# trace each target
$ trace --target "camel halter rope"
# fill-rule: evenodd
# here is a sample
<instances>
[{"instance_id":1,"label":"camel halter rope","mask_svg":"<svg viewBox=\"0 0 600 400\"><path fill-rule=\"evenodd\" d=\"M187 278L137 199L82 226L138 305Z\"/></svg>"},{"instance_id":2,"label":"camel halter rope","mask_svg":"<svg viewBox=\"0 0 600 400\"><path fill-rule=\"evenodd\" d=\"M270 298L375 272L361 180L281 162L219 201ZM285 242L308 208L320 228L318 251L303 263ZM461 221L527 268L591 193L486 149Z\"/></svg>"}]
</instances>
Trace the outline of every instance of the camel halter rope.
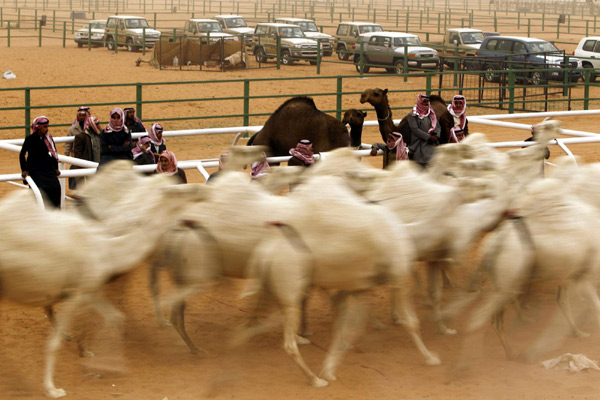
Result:
<instances>
[{"instance_id":1,"label":"camel halter rope","mask_svg":"<svg viewBox=\"0 0 600 400\"><path fill-rule=\"evenodd\" d=\"M391 114L391 110L388 106L388 115L384 118L377 118L378 121L386 121L389 117L390 119Z\"/></svg>"}]
</instances>

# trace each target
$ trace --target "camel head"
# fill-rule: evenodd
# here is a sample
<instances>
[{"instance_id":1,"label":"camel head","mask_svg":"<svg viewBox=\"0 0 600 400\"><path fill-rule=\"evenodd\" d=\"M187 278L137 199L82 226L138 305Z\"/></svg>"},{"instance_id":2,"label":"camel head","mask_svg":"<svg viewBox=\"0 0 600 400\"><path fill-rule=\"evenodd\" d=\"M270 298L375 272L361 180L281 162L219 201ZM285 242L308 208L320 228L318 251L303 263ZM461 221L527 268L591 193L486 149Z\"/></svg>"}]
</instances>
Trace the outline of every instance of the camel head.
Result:
<instances>
[{"instance_id":1,"label":"camel head","mask_svg":"<svg viewBox=\"0 0 600 400\"><path fill-rule=\"evenodd\" d=\"M345 112L342 121L343 124L348 124L352 126L362 126L364 122L364 120L367 114L367 112L363 112L359 110L355 109L350 109Z\"/></svg>"},{"instance_id":2,"label":"camel head","mask_svg":"<svg viewBox=\"0 0 600 400\"><path fill-rule=\"evenodd\" d=\"M561 134L560 122L556 120L550 120L547 118L542 122L534 126L533 136L536 142L545 146L551 140Z\"/></svg>"},{"instance_id":3,"label":"camel head","mask_svg":"<svg viewBox=\"0 0 600 400\"><path fill-rule=\"evenodd\" d=\"M382 106L388 106L388 101L387 97L388 89L374 88L376 89L368 89L364 90L361 94L360 103L363 104L369 102L373 107Z\"/></svg>"}]
</instances>

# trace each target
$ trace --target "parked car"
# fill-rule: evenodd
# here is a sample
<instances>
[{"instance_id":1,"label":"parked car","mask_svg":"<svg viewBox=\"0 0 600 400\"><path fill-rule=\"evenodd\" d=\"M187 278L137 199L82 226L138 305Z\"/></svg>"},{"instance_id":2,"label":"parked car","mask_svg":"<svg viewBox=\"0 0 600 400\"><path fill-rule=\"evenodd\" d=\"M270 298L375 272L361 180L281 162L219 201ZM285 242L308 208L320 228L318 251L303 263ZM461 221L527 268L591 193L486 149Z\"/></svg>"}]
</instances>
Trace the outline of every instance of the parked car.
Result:
<instances>
[{"instance_id":1,"label":"parked car","mask_svg":"<svg viewBox=\"0 0 600 400\"><path fill-rule=\"evenodd\" d=\"M354 61L357 71L360 72L361 68L361 56L360 49L362 44L364 57L362 66L364 74L374 67L381 68L385 68L388 72L401 74L405 72L404 67L404 55L405 47L407 50L407 64L410 69L434 69L438 67L439 63L439 59L438 52L431 48L422 46L421 40L417 35L399 32L387 32L382 32L367 33L359 35L354 56Z\"/></svg>"},{"instance_id":2,"label":"parked car","mask_svg":"<svg viewBox=\"0 0 600 400\"><path fill-rule=\"evenodd\" d=\"M363 22L344 22L339 24L336 32L334 45L339 59L342 60L348 60L355 50L357 38L358 38L360 34L372 32L382 32L383 28L378 24Z\"/></svg>"},{"instance_id":3,"label":"parked car","mask_svg":"<svg viewBox=\"0 0 600 400\"><path fill-rule=\"evenodd\" d=\"M600 69L600 37L583 37L580 41L573 55L581 58L582 68L593 68L594 70L590 72L590 81L595 83L597 75L600 73L595 69Z\"/></svg>"},{"instance_id":4,"label":"parked car","mask_svg":"<svg viewBox=\"0 0 600 400\"><path fill-rule=\"evenodd\" d=\"M203 43L213 42L221 40L239 40L238 37L224 32L218 21L211 19L190 19L185 22L184 31L184 37L193 37L202 38Z\"/></svg>"},{"instance_id":5,"label":"parked car","mask_svg":"<svg viewBox=\"0 0 600 400\"><path fill-rule=\"evenodd\" d=\"M244 36L246 46L252 46L252 36L254 32L254 29L249 27L243 17L239 15L218 15L213 18L218 21L222 28L223 32L238 36Z\"/></svg>"},{"instance_id":6,"label":"parked car","mask_svg":"<svg viewBox=\"0 0 600 400\"><path fill-rule=\"evenodd\" d=\"M96 46L102 46L104 43L104 34L107 22L106 20L93 20L86 24L80 29L75 33L74 40L80 48L89 43ZM90 32L91 27L91 34L89 42L88 40L88 35Z\"/></svg>"},{"instance_id":7,"label":"parked car","mask_svg":"<svg viewBox=\"0 0 600 400\"><path fill-rule=\"evenodd\" d=\"M567 64L565 53L547 41L535 38L500 36L491 36L484 39L476 55L480 70L487 71L483 74L486 81L491 82L498 80L499 75L496 71L507 68L508 63L512 58L512 68L517 70L534 69L539 70L528 72L517 72L517 77L536 85L542 84L549 80L563 80L565 72L569 74L569 80L574 83L580 78L581 72L575 69L581 66L581 61L574 57L570 57ZM546 69L544 72L538 69Z\"/></svg>"},{"instance_id":8,"label":"parked car","mask_svg":"<svg viewBox=\"0 0 600 400\"><path fill-rule=\"evenodd\" d=\"M121 46L125 45L130 52L137 51L144 46L144 39L146 47L153 47L156 42L160 39L161 32L157 30L151 29L146 19L142 17L120 15L118 16L112 16L108 17L104 36L104 43L109 50L113 51L117 45Z\"/></svg>"},{"instance_id":9,"label":"parked car","mask_svg":"<svg viewBox=\"0 0 600 400\"><path fill-rule=\"evenodd\" d=\"M315 40L320 39L321 47L324 56L331 56L333 52L333 36L320 32L316 24L313 20L308 19L294 18L276 18L274 22L277 23L291 24L295 25L300 26L304 33L306 37Z\"/></svg>"},{"instance_id":10,"label":"parked car","mask_svg":"<svg viewBox=\"0 0 600 400\"><path fill-rule=\"evenodd\" d=\"M280 52L282 65L290 65L297 59L309 61L312 65L316 64L317 54L317 42L306 37L300 27L295 25L272 23L259 23L256 27L254 34L253 41L254 45L253 52L258 62L266 62L268 59L277 57L277 42L279 37L281 49Z\"/></svg>"}]
</instances>

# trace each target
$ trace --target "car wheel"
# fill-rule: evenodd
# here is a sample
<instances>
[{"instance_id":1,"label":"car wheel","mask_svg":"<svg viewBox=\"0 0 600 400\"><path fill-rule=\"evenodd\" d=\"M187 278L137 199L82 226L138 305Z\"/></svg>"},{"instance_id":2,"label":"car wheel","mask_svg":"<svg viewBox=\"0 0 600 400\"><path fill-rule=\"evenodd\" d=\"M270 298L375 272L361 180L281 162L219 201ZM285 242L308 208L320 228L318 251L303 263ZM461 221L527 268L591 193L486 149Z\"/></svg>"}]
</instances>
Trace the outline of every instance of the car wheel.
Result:
<instances>
[{"instance_id":1,"label":"car wheel","mask_svg":"<svg viewBox=\"0 0 600 400\"><path fill-rule=\"evenodd\" d=\"M498 73L494 72L495 70L494 66L488 64L485 68L486 73L485 71L484 77L485 81L490 82L494 82L498 80Z\"/></svg>"},{"instance_id":2,"label":"car wheel","mask_svg":"<svg viewBox=\"0 0 600 400\"><path fill-rule=\"evenodd\" d=\"M112 37L108 37L106 40L106 46L109 51L114 51L116 46L116 45L113 38Z\"/></svg>"},{"instance_id":3,"label":"car wheel","mask_svg":"<svg viewBox=\"0 0 600 400\"><path fill-rule=\"evenodd\" d=\"M261 63L265 63L266 61L266 56L265 52L263 48L257 48L255 51L255 57L257 62Z\"/></svg>"},{"instance_id":4,"label":"car wheel","mask_svg":"<svg viewBox=\"0 0 600 400\"><path fill-rule=\"evenodd\" d=\"M532 84L537 86L538 85L544 84L544 79L543 72L539 71L535 71L531 73L530 78Z\"/></svg>"},{"instance_id":5,"label":"car wheel","mask_svg":"<svg viewBox=\"0 0 600 400\"><path fill-rule=\"evenodd\" d=\"M131 38L127 38L126 43L127 49L129 52L133 52L137 51L137 47L133 45L133 39Z\"/></svg>"},{"instance_id":6,"label":"car wheel","mask_svg":"<svg viewBox=\"0 0 600 400\"><path fill-rule=\"evenodd\" d=\"M394 70L396 74L403 74L405 73L404 66L404 60L397 60L394 65Z\"/></svg>"},{"instance_id":7,"label":"car wheel","mask_svg":"<svg viewBox=\"0 0 600 400\"><path fill-rule=\"evenodd\" d=\"M77 45L80 49L81 48L83 47L83 43L79 42L78 41Z\"/></svg>"},{"instance_id":8,"label":"car wheel","mask_svg":"<svg viewBox=\"0 0 600 400\"><path fill-rule=\"evenodd\" d=\"M593 69L594 68L592 64L590 63L583 63L583 68L591 70L589 72L589 82L595 82L596 80L596 75ZM584 77L582 73L582 80L586 79Z\"/></svg>"},{"instance_id":9,"label":"car wheel","mask_svg":"<svg viewBox=\"0 0 600 400\"><path fill-rule=\"evenodd\" d=\"M357 55L354 60L356 72L361 73L360 56ZM368 61L365 56L365 59L363 65L363 73L368 73L370 70L370 66L366 65L364 65L368 63Z\"/></svg>"},{"instance_id":10,"label":"car wheel","mask_svg":"<svg viewBox=\"0 0 600 400\"><path fill-rule=\"evenodd\" d=\"M385 68L387 73L392 74L396 72L395 68Z\"/></svg>"},{"instance_id":11,"label":"car wheel","mask_svg":"<svg viewBox=\"0 0 600 400\"><path fill-rule=\"evenodd\" d=\"M323 55L324 56L328 57L332 55L332 52L330 51L326 52L324 52Z\"/></svg>"},{"instance_id":12,"label":"car wheel","mask_svg":"<svg viewBox=\"0 0 600 400\"><path fill-rule=\"evenodd\" d=\"M317 65L317 61L309 61L310 63L310 65Z\"/></svg>"},{"instance_id":13,"label":"car wheel","mask_svg":"<svg viewBox=\"0 0 600 400\"><path fill-rule=\"evenodd\" d=\"M292 58L291 60L291 55L289 51L287 50L286 50L282 52L281 57L281 63L284 65L291 65L293 62Z\"/></svg>"},{"instance_id":14,"label":"car wheel","mask_svg":"<svg viewBox=\"0 0 600 400\"><path fill-rule=\"evenodd\" d=\"M347 61L348 60L350 55L349 54L344 47L341 46L337 48L337 51L338 59L341 60Z\"/></svg>"}]
</instances>

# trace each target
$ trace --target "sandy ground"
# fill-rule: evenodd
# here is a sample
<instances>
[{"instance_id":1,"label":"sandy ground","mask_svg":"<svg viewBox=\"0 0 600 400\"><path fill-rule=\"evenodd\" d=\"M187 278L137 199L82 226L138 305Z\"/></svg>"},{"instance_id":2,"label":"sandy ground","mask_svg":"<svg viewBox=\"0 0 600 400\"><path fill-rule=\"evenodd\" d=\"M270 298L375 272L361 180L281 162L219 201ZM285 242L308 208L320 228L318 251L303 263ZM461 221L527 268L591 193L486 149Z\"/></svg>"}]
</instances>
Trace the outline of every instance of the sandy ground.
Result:
<instances>
[{"instance_id":1,"label":"sandy ground","mask_svg":"<svg viewBox=\"0 0 600 400\"><path fill-rule=\"evenodd\" d=\"M240 349L230 349L228 342L235 328L251 307L251 303L237 300L242 282L227 282L190 300L186 315L188 331L195 342L209 352L206 356L192 356L174 330L157 327L147 286L147 267L142 265L130 276L111 285L106 295L128 315L120 332L98 325L96 334L90 338L90 347L98 355L92 359L80 359L74 343L66 343L59 353L56 374L57 386L66 388L70 399L195 399L208 397L242 399L363 399L367 398L454 399L596 399L600 388L597 371L576 373L544 370L540 365L507 360L494 332L487 327L480 333L467 338L460 334L464 324L463 318L449 322L460 331L457 336L438 336L421 295L416 298L425 343L442 358L443 366L427 367L401 327L390 326L379 330L369 327L357 344L357 350L348 353L338 373L338 381L323 389L312 389L281 348L281 330L275 328ZM301 64L290 68L233 72L223 75L195 72L158 71L146 66L136 68L133 61L140 55L123 53L114 56L104 49L78 49L72 46L64 50L59 47L18 47L0 49L2 68L8 64L20 79L2 83L3 87L110 82L145 82L252 77L292 77L313 73L314 67ZM43 352L50 325L41 310L4 302L0 306L0 399L36 399L42 397ZM557 312L554 287L542 287L532 299L527 313L535 323L521 322L509 311L507 318L508 337L517 352L525 350ZM312 369L318 372L330 340L332 316L329 302L323 293L314 293L309 306L309 323L314 332L313 343L300 349ZM170 139L167 145L182 159L215 157L232 142L233 135ZM600 359L600 337L595 319L581 323L592 334L590 338L560 340L542 359L554 357L567 352L584 354L592 359ZM399 78L369 78L347 82L357 92L369 87L408 88L425 86L419 78L411 78L406 85ZM375 316L389 325L389 301L387 289L381 288L363 296ZM517 140L528 137L528 132L471 125L471 131L484 131L492 141ZM312 81L290 81L285 91L271 83L264 87L271 93L306 93L316 90ZM597 144L572 146L572 151L588 161L600 161L600 148ZM479 262L474 249L467 257L463 267L454 273L461 286ZM600 118L563 118L564 125L572 129L593 130ZM18 172L17 154L5 152L0 161L0 172ZM355 69L350 65L333 64L325 67L323 75L350 74ZM198 88L189 88L189 92L164 86L159 89L161 96L187 96ZM75 112L49 110L49 119L64 122L74 117ZM252 111L270 113L281 103L271 100L257 105ZM412 105L415 95L395 94L391 100L395 104ZM373 142L379 136L375 129L365 129L363 142ZM2 115L1 124L19 124L23 117ZM360 107L357 95L344 99L344 108ZM12 94L2 93L0 103L3 107L15 100ZM459 359L467 362L467 369L457 374L453 367ZM205 103L203 112L217 113L219 104ZM565 325L559 314L554 331L560 331ZM192 181L203 181L198 173L188 172ZM80 99L74 95L64 103L81 103ZM364 161L379 166L380 157ZM562 154L558 148L552 148L552 158ZM1 185L0 192L14 190L8 185ZM448 289L444 296L453 297L457 291ZM110 107L95 107L106 115ZM166 128L198 126L188 123ZM471 110L472 114L482 114L487 110ZM64 131L52 131L55 136L62 136ZM318 102L320 108L334 107ZM539 122L538 117L525 122Z\"/></svg>"}]
</instances>

